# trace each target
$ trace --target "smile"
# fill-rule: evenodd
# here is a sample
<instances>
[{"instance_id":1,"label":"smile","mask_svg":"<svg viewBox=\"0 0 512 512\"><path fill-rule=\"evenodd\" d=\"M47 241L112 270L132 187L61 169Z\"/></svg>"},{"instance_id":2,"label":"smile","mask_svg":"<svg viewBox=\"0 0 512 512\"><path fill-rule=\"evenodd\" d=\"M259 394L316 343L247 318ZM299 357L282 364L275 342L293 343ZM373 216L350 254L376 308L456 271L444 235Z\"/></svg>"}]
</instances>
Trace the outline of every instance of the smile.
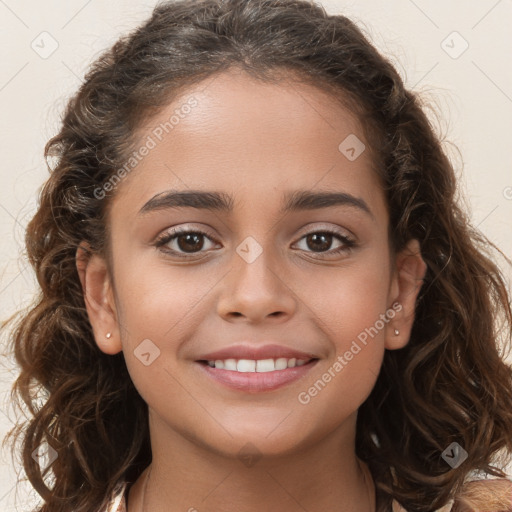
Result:
<instances>
[{"instance_id":1,"label":"smile","mask_svg":"<svg viewBox=\"0 0 512 512\"><path fill-rule=\"evenodd\" d=\"M280 371L288 368L292 368L306 364L309 360L304 360L293 358L281 358L273 359L268 359L255 360L245 359L232 359L208 361L208 365L213 368L246 373L247 372L257 372L261 373L265 372Z\"/></svg>"},{"instance_id":2,"label":"smile","mask_svg":"<svg viewBox=\"0 0 512 512\"><path fill-rule=\"evenodd\" d=\"M197 367L208 379L233 390L248 393L257 393L274 391L302 378L313 368L318 361L316 358L307 360L292 358L278 358L276 359L263 359L259 360L239 359L196 361Z\"/></svg>"}]
</instances>

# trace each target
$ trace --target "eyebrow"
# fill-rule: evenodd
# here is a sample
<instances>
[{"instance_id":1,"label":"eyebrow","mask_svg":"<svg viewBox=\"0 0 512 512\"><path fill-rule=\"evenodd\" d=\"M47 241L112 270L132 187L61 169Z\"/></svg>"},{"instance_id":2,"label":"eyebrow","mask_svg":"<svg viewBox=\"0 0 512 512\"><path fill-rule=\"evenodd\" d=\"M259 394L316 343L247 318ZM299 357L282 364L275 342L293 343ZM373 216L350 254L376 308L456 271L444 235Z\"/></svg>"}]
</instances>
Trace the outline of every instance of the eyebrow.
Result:
<instances>
[{"instance_id":1,"label":"eyebrow","mask_svg":"<svg viewBox=\"0 0 512 512\"><path fill-rule=\"evenodd\" d=\"M196 191L175 191L171 190L157 194L143 205L138 215L143 215L153 211L184 207L227 213L233 212L234 202L233 197L222 192ZM315 192L308 190L298 190L285 193L282 207L279 213L282 214L290 212L328 208L338 206L347 206L361 210L374 219L373 215L368 205L363 199L344 192Z\"/></svg>"}]
</instances>

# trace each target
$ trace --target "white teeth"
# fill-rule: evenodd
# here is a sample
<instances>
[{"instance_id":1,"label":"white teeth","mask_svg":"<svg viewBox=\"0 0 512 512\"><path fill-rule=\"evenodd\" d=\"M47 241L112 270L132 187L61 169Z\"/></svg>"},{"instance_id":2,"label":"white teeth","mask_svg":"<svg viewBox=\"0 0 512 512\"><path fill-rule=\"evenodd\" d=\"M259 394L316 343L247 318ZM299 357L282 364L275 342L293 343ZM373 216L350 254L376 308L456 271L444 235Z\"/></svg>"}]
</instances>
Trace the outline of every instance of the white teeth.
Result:
<instances>
[{"instance_id":1,"label":"white teeth","mask_svg":"<svg viewBox=\"0 0 512 512\"><path fill-rule=\"evenodd\" d=\"M278 370L282 370L288 367L288 360L285 358L280 358L275 361L275 369Z\"/></svg>"},{"instance_id":2,"label":"white teeth","mask_svg":"<svg viewBox=\"0 0 512 512\"><path fill-rule=\"evenodd\" d=\"M234 359L229 359L224 361L224 369L233 371L237 371L237 361Z\"/></svg>"},{"instance_id":3,"label":"white teeth","mask_svg":"<svg viewBox=\"0 0 512 512\"><path fill-rule=\"evenodd\" d=\"M308 361L294 358L278 358L276 359L252 360L242 359L238 360L234 359L208 361L208 365L213 368L246 373L247 372L267 372L287 369L306 364Z\"/></svg>"},{"instance_id":4,"label":"white teeth","mask_svg":"<svg viewBox=\"0 0 512 512\"><path fill-rule=\"evenodd\" d=\"M274 361L273 359L267 359L263 360L257 360L256 363L256 372L266 372L273 371L275 370L275 366Z\"/></svg>"},{"instance_id":5,"label":"white teeth","mask_svg":"<svg viewBox=\"0 0 512 512\"><path fill-rule=\"evenodd\" d=\"M238 372L255 372L256 368L256 361L252 360L242 360L244 359L237 361L237 366L236 368Z\"/></svg>"}]
</instances>

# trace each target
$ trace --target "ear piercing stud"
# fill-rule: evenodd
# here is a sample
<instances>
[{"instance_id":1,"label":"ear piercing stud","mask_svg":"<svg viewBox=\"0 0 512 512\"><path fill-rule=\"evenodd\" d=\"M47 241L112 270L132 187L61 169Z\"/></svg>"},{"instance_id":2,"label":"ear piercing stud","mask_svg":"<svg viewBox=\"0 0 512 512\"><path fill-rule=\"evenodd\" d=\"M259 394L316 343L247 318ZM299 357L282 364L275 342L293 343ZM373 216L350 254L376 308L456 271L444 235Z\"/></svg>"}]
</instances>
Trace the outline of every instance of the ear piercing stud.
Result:
<instances>
[{"instance_id":1,"label":"ear piercing stud","mask_svg":"<svg viewBox=\"0 0 512 512\"><path fill-rule=\"evenodd\" d=\"M394 332L395 336L398 336L400 333L401 332L397 329L395 329Z\"/></svg>"},{"instance_id":2,"label":"ear piercing stud","mask_svg":"<svg viewBox=\"0 0 512 512\"><path fill-rule=\"evenodd\" d=\"M109 332L106 334L106 338L109 339L111 338L112 334L113 333ZM395 332L396 334L396 331Z\"/></svg>"}]
</instances>

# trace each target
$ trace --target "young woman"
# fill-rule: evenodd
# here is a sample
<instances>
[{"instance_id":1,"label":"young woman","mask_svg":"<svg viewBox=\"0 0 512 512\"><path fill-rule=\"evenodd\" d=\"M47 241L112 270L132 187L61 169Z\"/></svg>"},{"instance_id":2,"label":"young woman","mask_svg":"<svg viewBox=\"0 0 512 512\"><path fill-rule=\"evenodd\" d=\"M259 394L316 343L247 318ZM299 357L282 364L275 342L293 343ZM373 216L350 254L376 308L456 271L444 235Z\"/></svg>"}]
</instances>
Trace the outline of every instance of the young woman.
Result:
<instances>
[{"instance_id":1,"label":"young woman","mask_svg":"<svg viewBox=\"0 0 512 512\"><path fill-rule=\"evenodd\" d=\"M329 16L319 5L301 0L186 0L158 5L150 19L95 62L76 96L69 102L60 133L48 143L45 154L56 162L26 234L27 250L42 290L33 308L20 317L13 334L13 351L22 370L13 390L29 408L30 420L20 424L21 452L28 479L45 500L39 512L314 511L512 511L511 484L504 470L512 452L512 371L501 356L502 344L510 343L512 315L504 280L488 252L491 244L472 227L454 199L456 185L453 170L414 93L405 89L397 72L345 16ZM43 445L48 453L46 464L39 455Z\"/></svg>"}]
</instances>

